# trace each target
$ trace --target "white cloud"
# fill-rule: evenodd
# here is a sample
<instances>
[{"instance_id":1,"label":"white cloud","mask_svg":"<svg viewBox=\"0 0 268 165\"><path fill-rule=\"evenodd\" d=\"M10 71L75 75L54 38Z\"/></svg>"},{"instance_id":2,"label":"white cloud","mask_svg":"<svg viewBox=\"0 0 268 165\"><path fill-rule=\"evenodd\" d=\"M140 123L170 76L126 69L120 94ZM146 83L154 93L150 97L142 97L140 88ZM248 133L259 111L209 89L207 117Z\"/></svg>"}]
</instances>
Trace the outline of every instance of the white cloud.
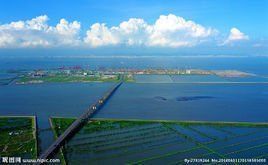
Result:
<instances>
[{"instance_id":1,"label":"white cloud","mask_svg":"<svg viewBox=\"0 0 268 165\"><path fill-rule=\"evenodd\" d=\"M154 24L150 24L146 23L143 19L132 18L127 21L122 22L119 26L114 26L109 28L104 24L99 24L99 23L92 25L88 31L84 41L93 47L105 45L113 45L117 44L134 45L157 46L166 47L172 47L193 46L200 43L205 39L212 36L218 32L214 29L210 28L206 28L192 21L187 21L183 18L170 14L166 16L162 15L156 20Z\"/></svg>"},{"instance_id":2,"label":"white cloud","mask_svg":"<svg viewBox=\"0 0 268 165\"><path fill-rule=\"evenodd\" d=\"M224 42L223 44L227 44L232 43L237 41L248 40L249 40L249 37L243 33L238 29L234 27L230 29L230 33L228 37Z\"/></svg>"},{"instance_id":3,"label":"white cloud","mask_svg":"<svg viewBox=\"0 0 268 165\"><path fill-rule=\"evenodd\" d=\"M112 33L104 24L94 23L87 32L87 36L88 37L84 38L84 42L92 46L92 47L96 47L106 45L113 45L118 44L119 41L118 41L117 37L113 34Z\"/></svg>"},{"instance_id":4,"label":"white cloud","mask_svg":"<svg viewBox=\"0 0 268 165\"><path fill-rule=\"evenodd\" d=\"M156 47L171 47L175 48L182 47L189 47L201 44L205 42L209 42L211 43L220 37L217 30L210 27L206 27L195 22L172 14L167 15L160 15L159 18L152 23L148 23L144 20L139 18L130 18L129 20L121 22L119 25L110 27L103 23L94 23L86 32L85 36L81 38L80 32L81 26L79 21L68 22L66 19L61 19L54 27L48 24L49 16L44 15L28 20L22 21L22 20L5 24L0 24L0 48L38 47L55 47L64 46L97 47L113 45L135 46ZM225 40L224 44L235 42L235 41L248 40L248 36L241 32L236 28L231 28L229 37ZM220 40L224 40L222 36Z\"/></svg>"},{"instance_id":5,"label":"white cloud","mask_svg":"<svg viewBox=\"0 0 268 165\"><path fill-rule=\"evenodd\" d=\"M119 37L121 41L120 43L122 44L133 45L144 45L147 40L149 34L148 33L148 28L150 28L150 24L149 26L143 19L132 18L127 21L122 22L119 26L120 27L112 27L112 31L119 36Z\"/></svg>"},{"instance_id":6,"label":"white cloud","mask_svg":"<svg viewBox=\"0 0 268 165\"><path fill-rule=\"evenodd\" d=\"M87 34L84 40L88 45L94 47L106 45L116 45L120 44L131 45L140 45L145 44L146 41L148 37L147 30L147 29L149 25L142 19L141 19L132 18L127 21L122 22L119 26L114 26L110 28L108 28L105 24L101 24L97 23L92 25L90 29L87 32Z\"/></svg>"},{"instance_id":7,"label":"white cloud","mask_svg":"<svg viewBox=\"0 0 268 165\"><path fill-rule=\"evenodd\" d=\"M79 32L80 30L80 24L78 21L74 21L70 23L66 20L61 18L60 23L57 24L56 27L50 27L48 32L54 33L57 37L57 41L59 44L78 45L80 42Z\"/></svg>"},{"instance_id":8,"label":"white cloud","mask_svg":"<svg viewBox=\"0 0 268 165\"><path fill-rule=\"evenodd\" d=\"M64 45L69 44L76 45L80 42L79 37L80 23L76 21L70 23L64 19L61 19L59 23L55 27L47 25L47 21L50 19L45 15L39 16L30 20L13 22L6 24L0 25L0 47L44 47Z\"/></svg>"},{"instance_id":9,"label":"white cloud","mask_svg":"<svg viewBox=\"0 0 268 165\"><path fill-rule=\"evenodd\" d=\"M152 46L163 46L174 47L189 46L193 46L200 43L204 38L210 37L217 33L216 29L206 28L192 21L188 21L181 17L178 17L174 15L171 14L167 16L161 15L159 18L152 27L150 33L148 44Z\"/></svg>"}]
</instances>

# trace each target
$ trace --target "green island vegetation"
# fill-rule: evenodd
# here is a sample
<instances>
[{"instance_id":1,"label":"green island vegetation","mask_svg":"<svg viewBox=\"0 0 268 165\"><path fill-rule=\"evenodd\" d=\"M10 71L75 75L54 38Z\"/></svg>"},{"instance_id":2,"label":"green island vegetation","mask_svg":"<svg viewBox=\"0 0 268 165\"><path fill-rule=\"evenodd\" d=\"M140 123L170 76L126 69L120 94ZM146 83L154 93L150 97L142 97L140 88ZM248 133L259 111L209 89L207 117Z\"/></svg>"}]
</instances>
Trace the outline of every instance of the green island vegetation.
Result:
<instances>
[{"instance_id":1,"label":"green island vegetation","mask_svg":"<svg viewBox=\"0 0 268 165\"><path fill-rule=\"evenodd\" d=\"M228 122L200 122L153 120L137 120L115 119L92 119L72 138L63 146L61 150L64 161L68 164L84 164L89 162L92 164L114 164L168 164L184 164L184 158L268 158L268 123L250 123ZM71 125L75 118L50 118L51 123L55 136L59 136L66 129Z\"/></svg>"},{"instance_id":2,"label":"green island vegetation","mask_svg":"<svg viewBox=\"0 0 268 165\"><path fill-rule=\"evenodd\" d=\"M38 153L36 133L36 121L35 117L11 117L7 116L5 117L1 116L0 119L0 157L11 156L27 158L37 158Z\"/></svg>"},{"instance_id":3,"label":"green island vegetation","mask_svg":"<svg viewBox=\"0 0 268 165\"><path fill-rule=\"evenodd\" d=\"M21 78L17 81L17 84L24 84L41 83L45 83L62 82L62 83L69 82L117 82L122 81L129 82L133 82L134 80L132 77L120 75L114 75L104 76L106 75L100 76L82 76L70 75L56 74L58 75L53 75L41 77L35 77L25 76Z\"/></svg>"}]
</instances>

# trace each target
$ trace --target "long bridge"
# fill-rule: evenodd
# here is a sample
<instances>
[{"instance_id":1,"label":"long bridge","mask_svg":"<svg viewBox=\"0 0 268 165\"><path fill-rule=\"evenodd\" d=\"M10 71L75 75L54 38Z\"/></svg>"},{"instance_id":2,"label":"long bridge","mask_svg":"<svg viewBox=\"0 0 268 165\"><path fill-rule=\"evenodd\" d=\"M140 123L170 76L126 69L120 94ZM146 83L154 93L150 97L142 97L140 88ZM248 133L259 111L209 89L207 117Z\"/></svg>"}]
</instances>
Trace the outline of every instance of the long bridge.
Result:
<instances>
[{"instance_id":1,"label":"long bridge","mask_svg":"<svg viewBox=\"0 0 268 165\"><path fill-rule=\"evenodd\" d=\"M46 159L56 154L56 153L61 146L69 139L78 131L82 128L87 121L91 118L94 113L102 107L105 103L113 94L121 85L124 82L120 82L117 84L104 94L104 96L99 99L88 108L87 111L78 118L61 134L46 151L40 155L39 159Z\"/></svg>"}]
</instances>

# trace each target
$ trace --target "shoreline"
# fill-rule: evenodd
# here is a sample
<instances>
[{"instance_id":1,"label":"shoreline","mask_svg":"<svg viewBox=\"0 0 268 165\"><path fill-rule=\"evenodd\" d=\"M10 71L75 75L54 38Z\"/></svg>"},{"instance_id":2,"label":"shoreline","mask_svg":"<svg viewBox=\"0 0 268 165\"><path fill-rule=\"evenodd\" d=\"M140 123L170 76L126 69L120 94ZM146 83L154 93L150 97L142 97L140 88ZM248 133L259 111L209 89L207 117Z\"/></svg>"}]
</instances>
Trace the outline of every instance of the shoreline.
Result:
<instances>
[{"instance_id":1,"label":"shoreline","mask_svg":"<svg viewBox=\"0 0 268 165\"><path fill-rule=\"evenodd\" d=\"M178 123L193 124L204 124L219 125L223 124L230 125L243 125L260 126L268 126L268 122L245 122L227 121L209 121L191 120L170 120L152 119L132 119L114 118L92 118L88 121L124 121L143 122L164 122L168 123L170 122L174 123L174 122ZM76 117L67 117L53 116L50 118L67 119L76 119Z\"/></svg>"}]
</instances>

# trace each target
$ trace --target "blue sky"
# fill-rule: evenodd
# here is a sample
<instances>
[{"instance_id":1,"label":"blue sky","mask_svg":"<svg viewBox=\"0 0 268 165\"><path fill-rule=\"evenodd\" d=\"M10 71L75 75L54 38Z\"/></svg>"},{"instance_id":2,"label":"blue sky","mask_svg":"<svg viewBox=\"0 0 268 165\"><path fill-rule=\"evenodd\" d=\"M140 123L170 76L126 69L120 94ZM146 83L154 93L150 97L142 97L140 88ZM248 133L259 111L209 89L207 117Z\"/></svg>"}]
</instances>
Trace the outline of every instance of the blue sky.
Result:
<instances>
[{"instance_id":1,"label":"blue sky","mask_svg":"<svg viewBox=\"0 0 268 165\"><path fill-rule=\"evenodd\" d=\"M17 0L11 0L9 1L2 1L0 7L0 52L19 49L39 50L44 49L54 50L74 49L80 48L88 52L103 52L108 51L124 53L133 53L136 48L142 48L147 50L144 52L157 52L165 51L174 53L189 52L194 54L200 50L205 53L227 53L233 50L238 54L243 54L246 50L250 53L258 52L261 54L267 54L268 26L268 2L264 0L253 1L237 0L233 1L229 0L204 0L200 1L194 0L169 1L161 0L146 0L110 1L100 0L96 1L84 0L79 1L47 0L29 0L25 1ZM155 24L158 21L168 25L166 27ZM120 24L126 20L126 25L121 27ZM18 25L10 23L21 21ZM36 24L40 25L41 22L42 25L36 28ZM132 17L135 20L129 21ZM116 27L114 30L112 26Z\"/></svg>"}]
</instances>

